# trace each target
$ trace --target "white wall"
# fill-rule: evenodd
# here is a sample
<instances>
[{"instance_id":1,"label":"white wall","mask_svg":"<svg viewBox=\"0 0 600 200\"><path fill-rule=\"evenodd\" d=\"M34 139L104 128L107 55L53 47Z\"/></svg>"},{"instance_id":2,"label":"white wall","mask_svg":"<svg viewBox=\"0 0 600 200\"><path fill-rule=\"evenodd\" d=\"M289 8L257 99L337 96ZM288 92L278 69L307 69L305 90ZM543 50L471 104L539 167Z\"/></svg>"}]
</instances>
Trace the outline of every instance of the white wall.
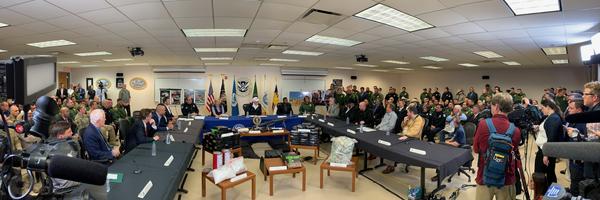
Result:
<instances>
[{"instance_id":1,"label":"white wall","mask_svg":"<svg viewBox=\"0 0 600 200\"><path fill-rule=\"evenodd\" d=\"M376 85L384 88L384 94L389 86L398 88L405 86L412 97L418 97L423 87L439 87L441 91L443 87L448 86L453 89L462 88L466 89L470 86L475 86L478 94L485 84L498 85L505 89L510 87L521 88L530 96L538 99L542 94L542 88L564 86L570 90L581 89L583 84L588 81L589 72L583 68L552 68L548 69L504 69L487 70L425 71L419 71L403 73L361 72L350 70L330 70L328 76L322 77L327 85L334 79L343 79L343 85L372 86ZM109 97L116 99L118 91L115 87L116 73L124 73L125 83L129 83L129 80L135 77L143 77L148 84L145 90L134 90L129 87L132 97L132 109L137 110L144 108L153 108L156 103L153 98L154 92L154 78L207 78L212 80L215 95L219 94L221 77L227 76L225 83L225 88L230 102L233 77L246 77L252 79L256 76L259 95L261 98L266 88L270 100L276 83L281 83L280 67L207 67L207 74L156 74L152 72L152 67L144 66L131 66L125 67L71 68L71 83L80 83L85 86L85 78L90 77L95 79L106 78L110 80L112 84L108 91ZM249 97L237 97L240 104L250 101ZM481 80L481 75L489 75L491 80ZM358 80L349 80L352 75L358 76ZM280 93L280 98L288 95ZM206 90L208 91L208 81L206 81Z\"/></svg>"}]
</instances>

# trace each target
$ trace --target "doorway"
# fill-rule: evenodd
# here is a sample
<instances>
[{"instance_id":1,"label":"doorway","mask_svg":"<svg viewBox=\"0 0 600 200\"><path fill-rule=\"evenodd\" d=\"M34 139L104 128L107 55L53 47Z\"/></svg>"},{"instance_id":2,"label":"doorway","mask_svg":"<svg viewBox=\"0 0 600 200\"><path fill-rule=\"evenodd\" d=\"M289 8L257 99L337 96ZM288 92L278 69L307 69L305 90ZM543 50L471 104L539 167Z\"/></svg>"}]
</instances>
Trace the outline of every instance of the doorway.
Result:
<instances>
[{"instance_id":1,"label":"doorway","mask_svg":"<svg viewBox=\"0 0 600 200\"><path fill-rule=\"evenodd\" d=\"M70 72L58 72L58 83L57 88L61 88L59 87L64 84L65 88L70 88Z\"/></svg>"}]
</instances>

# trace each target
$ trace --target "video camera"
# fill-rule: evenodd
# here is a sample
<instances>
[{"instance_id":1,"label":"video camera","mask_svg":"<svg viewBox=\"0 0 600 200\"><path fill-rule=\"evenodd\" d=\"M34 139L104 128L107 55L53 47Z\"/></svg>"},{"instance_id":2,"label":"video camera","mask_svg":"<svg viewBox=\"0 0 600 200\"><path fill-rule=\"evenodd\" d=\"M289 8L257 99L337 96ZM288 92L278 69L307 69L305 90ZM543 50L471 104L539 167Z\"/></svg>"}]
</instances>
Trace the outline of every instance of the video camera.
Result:
<instances>
[{"instance_id":1,"label":"video camera","mask_svg":"<svg viewBox=\"0 0 600 200\"><path fill-rule=\"evenodd\" d=\"M541 118L539 110L533 106L529 106L526 108L519 104L515 106L514 110L508 114L508 118L510 122L515 124L521 131L522 135L521 140L519 145L525 144L527 138L525 133L533 133L534 125L539 125L541 122Z\"/></svg>"},{"instance_id":2,"label":"video camera","mask_svg":"<svg viewBox=\"0 0 600 200\"><path fill-rule=\"evenodd\" d=\"M12 143L6 119L2 117L6 136L0 136L0 161L2 165L0 172L0 199L53 199L57 196L53 191L51 178L55 178L84 183L96 185L102 185L106 183L107 167L104 165L77 158L79 150L77 142L70 140L49 140L48 137L49 128L52 121L52 117L59 111L55 101L46 96L42 96L36 101L37 108L33 117L33 125L29 130L23 124L12 127L17 131L20 129L27 133L40 138L41 142L33 145L22 152L13 152L11 145ZM34 183L33 173L39 174L42 179L42 188L37 198L33 198L29 196L33 188ZM26 169L29 181L29 184L25 190L20 188L25 184L21 178L21 171Z\"/></svg>"}]
</instances>

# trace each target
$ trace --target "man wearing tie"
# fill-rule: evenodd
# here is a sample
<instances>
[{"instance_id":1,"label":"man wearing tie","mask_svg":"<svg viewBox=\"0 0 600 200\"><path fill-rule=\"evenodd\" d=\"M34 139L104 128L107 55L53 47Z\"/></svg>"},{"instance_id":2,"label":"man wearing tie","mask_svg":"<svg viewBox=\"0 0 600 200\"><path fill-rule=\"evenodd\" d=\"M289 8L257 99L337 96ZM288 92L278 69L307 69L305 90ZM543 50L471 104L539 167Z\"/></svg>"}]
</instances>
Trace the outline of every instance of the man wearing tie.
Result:
<instances>
[{"instance_id":1,"label":"man wearing tie","mask_svg":"<svg viewBox=\"0 0 600 200\"><path fill-rule=\"evenodd\" d=\"M156 124L152 116L152 113L150 109L142 109L141 112L141 119L136 119L136 120L130 131L127 135L126 142L126 151L130 151L140 144L149 143L153 141L157 141L161 138L157 135L154 135L155 131L157 128Z\"/></svg>"},{"instance_id":2,"label":"man wearing tie","mask_svg":"<svg viewBox=\"0 0 600 200\"><path fill-rule=\"evenodd\" d=\"M174 125L171 123L166 114L166 106L163 104L158 104L156 108L155 112L152 113L152 117L155 122L157 128L156 129L156 130L161 131L165 131L173 129Z\"/></svg>"},{"instance_id":3,"label":"man wearing tie","mask_svg":"<svg viewBox=\"0 0 600 200\"><path fill-rule=\"evenodd\" d=\"M60 88L59 87L56 91L56 95L58 99L59 98L63 100L65 100L68 96L68 91L65 87L63 83L62 85L61 83Z\"/></svg>"},{"instance_id":4,"label":"man wearing tie","mask_svg":"<svg viewBox=\"0 0 600 200\"><path fill-rule=\"evenodd\" d=\"M83 144L88 153L91 160L100 160L109 163L121 154L118 148L111 148L107 141L104 138L100 130L100 129L105 123L105 116L104 111L100 109L95 109L90 114L90 120L91 124L86 128L82 137L84 142Z\"/></svg>"},{"instance_id":5,"label":"man wearing tie","mask_svg":"<svg viewBox=\"0 0 600 200\"><path fill-rule=\"evenodd\" d=\"M285 97L284 96L283 101L284 102L278 103L277 108L277 115L288 115L293 114L293 111L290 103L289 102L287 97Z\"/></svg>"}]
</instances>

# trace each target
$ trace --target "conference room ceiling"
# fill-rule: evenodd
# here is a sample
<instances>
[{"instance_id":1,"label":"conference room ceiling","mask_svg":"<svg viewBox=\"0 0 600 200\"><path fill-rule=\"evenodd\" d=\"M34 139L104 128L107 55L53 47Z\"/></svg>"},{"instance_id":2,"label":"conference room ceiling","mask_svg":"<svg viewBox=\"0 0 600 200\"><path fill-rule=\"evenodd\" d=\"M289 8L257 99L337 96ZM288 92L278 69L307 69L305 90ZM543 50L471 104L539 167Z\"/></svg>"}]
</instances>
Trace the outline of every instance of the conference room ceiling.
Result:
<instances>
[{"instance_id":1,"label":"conference room ceiling","mask_svg":"<svg viewBox=\"0 0 600 200\"><path fill-rule=\"evenodd\" d=\"M409 70L429 70L422 66L432 66L444 69L466 69L464 63L475 64L479 69L494 68L532 68L566 66L581 67L578 44L589 41L592 35L600 31L600 0L561 0L562 11L515 16L504 0L230 0L0 0L0 23L10 24L0 29L0 49L7 51L0 54L0 59L5 59L13 55L26 55L43 54L57 55L59 62L76 61L80 63L60 64L67 67L141 65L162 66L202 65L235 66L262 66L307 67L402 72ZM418 18L435 27L411 32L355 16L359 13L378 4L388 6ZM186 37L181 29L247 29L244 37ZM312 8L342 14L337 18L330 19L331 25L315 24L313 20L302 18ZM357 41L362 43L349 47L305 41L315 35L334 37ZM40 48L25 44L52 40L67 40L77 44L67 46ZM197 53L193 48L239 48L236 53ZM142 47L146 56L120 61L103 61L113 59L132 58L127 47ZM546 55L541 48L567 46L567 55ZM284 49L324 53L317 56L283 54ZM113 55L82 57L73 54L77 53L107 51ZM368 66L356 66L356 54L365 54L369 59ZM472 52L491 51L504 56L500 58L485 58ZM233 57L232 61L201 60L200 57ZM555 65L551 62L557 59L568 59L568 64ZM421 58L430 56L448 59L438 62ZM273 58L297 60L296 62L268 61ZM516 61L522 65L512 66L502 62ZM284 45L283 48L268 48L269 45ZM398 64L393 61L409 62L409 64Z\"/></svg>"}]
</instances>

